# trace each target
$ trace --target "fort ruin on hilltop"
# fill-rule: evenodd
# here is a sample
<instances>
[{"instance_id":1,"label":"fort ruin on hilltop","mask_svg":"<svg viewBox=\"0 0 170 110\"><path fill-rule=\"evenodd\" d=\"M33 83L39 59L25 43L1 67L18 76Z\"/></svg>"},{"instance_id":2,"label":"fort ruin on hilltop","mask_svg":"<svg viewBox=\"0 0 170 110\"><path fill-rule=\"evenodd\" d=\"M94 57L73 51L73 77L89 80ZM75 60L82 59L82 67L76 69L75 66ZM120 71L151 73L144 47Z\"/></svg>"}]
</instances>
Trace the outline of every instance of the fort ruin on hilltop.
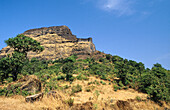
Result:
<instances>
[{"instance_id":1,"label":"fort ruin on hilltop","mask_svg":"<svg viewBox=\"0 0 170 110\"><path fill-rule=\"evenodd\" d=\"M35 40L36 40L41 43L42 46L44 46L45 50L42 52L38 54L34 52L28 52L28 58L32 58L35 57L39 59L54 60L60 58L64 58L69 57L69 56L74 54L81 55L91 55L92 53L96 51L95 46L92 41L92 38L86 38L88 39L82 38L78 38L74 35L72 33L70 29L66 26L53 26L51 27L44 27L35 29L31 29L26 31L23 33L24 35L32 38ZM0 51L0 58L4 57L8 54L11 54L13 51L13 49L8 46L7 46Z\"/></svg>"}]
</instances>

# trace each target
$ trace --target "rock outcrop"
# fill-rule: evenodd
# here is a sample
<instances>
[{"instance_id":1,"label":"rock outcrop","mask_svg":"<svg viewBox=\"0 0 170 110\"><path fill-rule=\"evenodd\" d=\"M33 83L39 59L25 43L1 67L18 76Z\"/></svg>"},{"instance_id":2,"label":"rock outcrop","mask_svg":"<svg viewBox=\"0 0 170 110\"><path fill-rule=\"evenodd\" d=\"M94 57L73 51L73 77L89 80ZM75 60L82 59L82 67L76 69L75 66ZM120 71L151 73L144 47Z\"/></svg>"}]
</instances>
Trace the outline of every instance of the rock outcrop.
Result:
<instances>
[{"instance_id":1,"label":"rock outcrop","mask_svg":"<svg viewBox=\"0 0 170 110\"><path fill-rule=\"evenodd\" d=\"M32 96L27 96L25 99L26 102L30 102L33 103L33 102L42 100L44 93L37 93L39 94L30 95Z\"/></svg>"},{"instance_id":2,"label":"rock outcrop","mask_svg":"<svg viewBox=\"0 0 170 110\"><path fill-rule=\"evenodd\" d=\"M36 77L38 76L32 75L27 75L25 76L17 81L18 82L13 82L9 84L8 83L7 90L5 96L10 96L11 94L15 94L15 95L19 93L20 94L25 93L22 91L26 91L28 93L34 94L38 92L42 92L42 85L41 81Z\"/></svg>"},{"instance_id":3,"label":"rock outcrop","mask_svg":"<svg viewBox=\"0 0 170 110\"><path fill-rule=\"evenodd\" d=\"M35 40L36 40L41 43L42 46L44 46L45 50L39 54L38 54L34 52L28 52L28 58L36 57L37 58L41 59L54 60L60 58L65 58L70 56L71 55L76 54L81 56L82 55L90 55L94 53L96 51L95 46L92 41L92 38L83 39L79 38L78 38L74 35L72 33L68 27L66 26L54 26L52 27L45 27L36 29L32 29L28 30L23 33L24 35L32 38ZM8 54L10 54L14 51L8 46L7 46L0 51L0 58L4 57Z\"/></svg>"}]
</instances>

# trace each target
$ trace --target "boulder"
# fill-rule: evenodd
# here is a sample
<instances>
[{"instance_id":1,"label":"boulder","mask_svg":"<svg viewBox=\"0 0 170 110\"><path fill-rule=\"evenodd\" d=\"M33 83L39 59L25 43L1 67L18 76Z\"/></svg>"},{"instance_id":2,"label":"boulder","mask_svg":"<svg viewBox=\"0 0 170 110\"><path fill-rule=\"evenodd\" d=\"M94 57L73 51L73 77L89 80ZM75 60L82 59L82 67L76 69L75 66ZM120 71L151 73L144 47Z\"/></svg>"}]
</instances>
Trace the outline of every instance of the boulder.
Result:
<instances>
[{"instance_id":1,"label":"boulder","mask_svg":"<svg viewBox=\"0 0 170 110\"><path fill-rule=\"evenodd\" d=\"M114 106L114 109L119 110L133 110L133 108L131 107L129 102L128 101L118 100Z\"/></svg>"},{"instance_id":2,"label":"boulder","mask_svg":"<svg viewBox=\"0 0 170 110\"><path fill-rule=\"evenodd\" d=\"M40 81L40 79L39 81L35 75L29 75L31 76L26 76L18 81L20 84L21 82L21 87L20 85L21 90L27 91L31 93L40 92L42 91L42 85Z\"/></svg>"},{"instance_id":3,"label":"boulder","mask_svg":"<svg viewBox=\"0 0 170 110\"><path fill-rule=\"evenodd\" d=\"M44 93L38 93L40 94L30 95L32 96L27 96L25 99L26 102L30 102L33 103L34 101L38 101L42 100Z\"/></svg>"},{"instance_id":4,"label":"boulder","mask_svg":"<svg viewBox=\"0 0 170 110\"><path fill-rule=\"evenodd\" d=\"M64 99L59 92L55 91L51 91L47 93L47 98L53 97L53 98L61 101L64 102Z\"/></svg>"},{"instance_id":5,"label":"boulder","mask_svg":"<svg viewBox=\"0 0 170 110\"><path fill-rule=\"evenodd\" d=\"M17 89L20 88L20 93L21 95L22 91L27 91L28 93L32 93L34 94L38 92L41 92L42 90L42 85L40 81L40 79L39 81L35 75L29 75L31 76L26 76L22 78L18 81L10 84L7 86L7 91L5 96L9 96L11 94L15 95L18 92Z\"/></svg>"}]
</instances>

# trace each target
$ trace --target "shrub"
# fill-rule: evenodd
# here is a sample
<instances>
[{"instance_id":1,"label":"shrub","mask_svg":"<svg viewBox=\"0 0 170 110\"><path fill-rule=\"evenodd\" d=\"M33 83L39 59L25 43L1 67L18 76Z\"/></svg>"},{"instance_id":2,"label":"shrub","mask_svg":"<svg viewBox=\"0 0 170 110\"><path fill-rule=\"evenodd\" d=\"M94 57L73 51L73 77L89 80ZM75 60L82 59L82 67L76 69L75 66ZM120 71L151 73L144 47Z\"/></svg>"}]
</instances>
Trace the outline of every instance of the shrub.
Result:
<instances>
[{"instance_id":1,"label":"shrub","mask_svg":"<svg viewBox=\"0 0 170 110\"><path fill-rule=\"evenodd\" d=\"M76 77L78 80L87 80L90 79L81 73Z\"/></svg>"},{"instance_id":2,"label":"shrub","mask_svg":"<svg viewBox=\"0 0 170 110\"><path fill-rule=\"evenodd\" d=\"M64 80L66 77L63 75L58 75L57 78L57 80Z\"/></svg>"},{"instance_id":3,"label":"shrub","mask_svg":"<svg viewBox=\"0 0 170 110\"><path fill-rule=\"evenodd\" d=\"M71 86L66 85L65 84L64 89L67 89Z\"/></svg>"},{"instance_id":4,"label":"shrub","mask_svg":"<svg viewBox=\"0 0 170 110\"><path fill-rule=\"evenodd\" d=\"M93 104L93 108L96 110L98 109L98 104Z\"/></svg>"},{"instance_id":5,"label":"shrub","mask_svg":"<svg viewBox=\"0 0 170 110\"><path fill-rule=\"evenodd\" d=\"M71 94L78 93L76 92L81 92L82 90L82 86L78 84L77 85L72 87L72 91Z\"/></svg>"},{"instance_id":6,"label":"shrub","mask_svg":"<svg viewBox=\"0 0 170 110\"><path fill-rule=\"evenodd\" d=\"M74 62L76 62L77 56L78 55L71 55L71 56L63 60L63 63Z\"/></svg>"},{"instance_id":7,"label":"shrub","mask_svg":"<svg viewBox=\"0 0 170 110\"><path fill-rule=\"evenodd\" d=\"M136 100L139 101L141 101L141 97L137 96L136 95Z\"/></svg>"},{"instance_id":8,"label":"shrub","mask_svg":"<svg viewBox=\"0 0 170 110\"><path fill-rule=\"evenodd\" d=\"M93 84L92 80L91 82L88 82L88 86L89 85Z\"/></svg>"},{"instance_id":9,"label":"shrub","mask_svg":"<svg viewBox=\"0 0 170 110\"><path fill-rule=\"evenodd\" d=\"M119 86L113 85L114 89L114 91L118 91L116 90L121 89Z\"/></svg>"},{"instance_id":10,"label":"shrub","mask_svg":"<svg viewBox=\"0 0 170 110\"><path fill-rule=\"evenodd\" d=\"M113 55L107 54L106 57L106 59L110 61L112 56Z\"/></svg>"},{"instance_id":11,"label":"shrub","mask_svg":"<svg viewBox=\"0 0 170 110\"><path fill-rule=\"evenodd\" d=\"M22 90L22 96L26 96L29 95L28 91L26 91Z\"/></svg>"},{"instance_id":12,"label":"shrub","mask_svg":"<svg viewBox=\"0 0 170 110\"><path fill-rule=\"evenodd\" d=\"M6 79L5 80L7 84L12 82L14 80L10 77Z\"/></svg>"},{"instance_id":13,"label":"shrub","mask_svg":"<svg viewBox=\"0 0 170 110\"><path fill-rule=\"evenodd\" d=\"M100 83L96 80L95 79L95 84L100 85Z\"/></svg>"},{"instance_id":14,"label":"shrub","mask_svg":"<svg viewBox=\"0 0 170 110\"><path fill-rule=\"evenodd\" d=\"M100 57L99 62L104 62L104 60L105 59L101 58Z\"/></svg>"},{"instance_id":15,"label":"shrub","mask_svg":"<svg viewBox=\"0 0 170 110\"><path fill-rule=\"evenodd\" d=\"M106 85L106 83L102 81L100 81L101 84Z\"/></svg>"},{"instance_id":16,"label":"shrub","mask_svg":"<svg viewBox=\"0 0 170 110\"><path fill-rule=\"evenodd\" d=\"M95 90L95 92L93 94L96 98L97 99L99 95L100 95L98 90Z\"/></svg>"},{"instance_id":17,"label":"shrub","mask_svg":"<svg viewBox=\"0 0 170 110\"><path fill-rule=\"evenodd\" d=\"M102 78L100 79L107 80L106 75L107 74L103 74L99 77Z\"/></svg>"},{"instance_id":18,"label":"shrub","mask_svg":"<svg viewBox=\"0 0 170 110\"><path fill-rule=\"evenodd\" d=\"M70 98L67 100L66 99L66 103L70 106L73 106L74 102L74 99Z\"/></svg>"},{"instance_id":19,"label":"shrub","mask_svg":"<svg viewBox=\"0 0 170 110\"><path fill-rule=\"evenodd\" d=\"M4 96L6 94L7 90L6 88L0 88L0 96Z\"/></svg>"},{"instance_id":20,"label":"shrub","mask_svg":"<svg viewBox=\"0 0 170 110\"><path fill-rule=\"evenodd\" d=\"M49 90L54 90L58 88L57 83L57 82L52 80L51 78L50 81L46 83L45 87L46 86Z\"/></svg>"},{"instance_id":21,"label":"shrub","mask_svg":"<svg viewBox=\"0 0 170 110\"><path fill-rule=\"evenodd\" d=\"M121 87L124 87L123 83L121 82L123 81L119 81L118 85Z\"/></svg>"},{"instance_id":22,"label":"shrub","mask_svg":"<svg viewBox=\"0 0 170 110\"><path fill-rule=\"evenodd\" d=\"M49 91L47 87L45 87L45 93L48 93Z\"/></svg>"},{"instance_id":23,"label":"shrub","mask_svg":"<svg viewBox=\"0 0 170 110\"><path fill-rule=\"evenodd\" d=\"M89 86L85 88L86 93L87 92L92 92L90 91L94 90L95 86Z\"/></svg>"},{"instance_id":24,"label":"shrub","mask_svg":"<svg viewBox=\"0 0 170 110\"><path fill-rule=\"evenodd\" d=\"M48 67L48 61L41 60L35 59L37 58L32 58L31 61L27 62L26 63L23 67L21 71L21 73L23 73L25 75L29 74L33 74L39 72L43 69L47 69Z\"/></svg>"},{"instance_id":25,"label":"shrub","mask_svg":"<svg viewBox=\"0 0 170 110\"><path fill-rule=\"evenodd\" d=\"M126 85L123 89L127 90L128 88Z\"/></svg>"}]
</instances>

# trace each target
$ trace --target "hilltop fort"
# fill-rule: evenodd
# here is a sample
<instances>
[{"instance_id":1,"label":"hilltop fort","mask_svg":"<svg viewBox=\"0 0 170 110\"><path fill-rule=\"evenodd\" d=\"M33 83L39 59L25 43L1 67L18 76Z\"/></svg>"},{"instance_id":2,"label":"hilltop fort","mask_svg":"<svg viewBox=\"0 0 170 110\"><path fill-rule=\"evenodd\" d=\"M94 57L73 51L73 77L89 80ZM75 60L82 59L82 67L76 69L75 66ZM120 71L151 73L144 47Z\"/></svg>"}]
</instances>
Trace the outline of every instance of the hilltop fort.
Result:
<instances>
[{"instance_id":1,"label":"hilltop fort","mask_svg":"<svg viewBox=\"0 0 170 110\"><path fill-rule=\"evenodd\" d=\"M87 56L92 54L96 51L95 46L92 41L92 38L88 38L86 39L82 38L78 38L74 35L72 33L70 29L66 26L55 26L51 27L44 27L35 29L31 29L26 31L23 33L24 35L32 38L35 40L36 40L41 43L42 46L44 46L45 50L39 54L38 54L34 52L29 52L28 54L28 58L37 57L35 58L50 60L54 60L60 58L65 58L70 56L71 55L76 54L80 56ZM8 46L7 46L0 51L0 58L4 57L8 54L12 53L14 51Z\"/></svg>"}]
</instances>

